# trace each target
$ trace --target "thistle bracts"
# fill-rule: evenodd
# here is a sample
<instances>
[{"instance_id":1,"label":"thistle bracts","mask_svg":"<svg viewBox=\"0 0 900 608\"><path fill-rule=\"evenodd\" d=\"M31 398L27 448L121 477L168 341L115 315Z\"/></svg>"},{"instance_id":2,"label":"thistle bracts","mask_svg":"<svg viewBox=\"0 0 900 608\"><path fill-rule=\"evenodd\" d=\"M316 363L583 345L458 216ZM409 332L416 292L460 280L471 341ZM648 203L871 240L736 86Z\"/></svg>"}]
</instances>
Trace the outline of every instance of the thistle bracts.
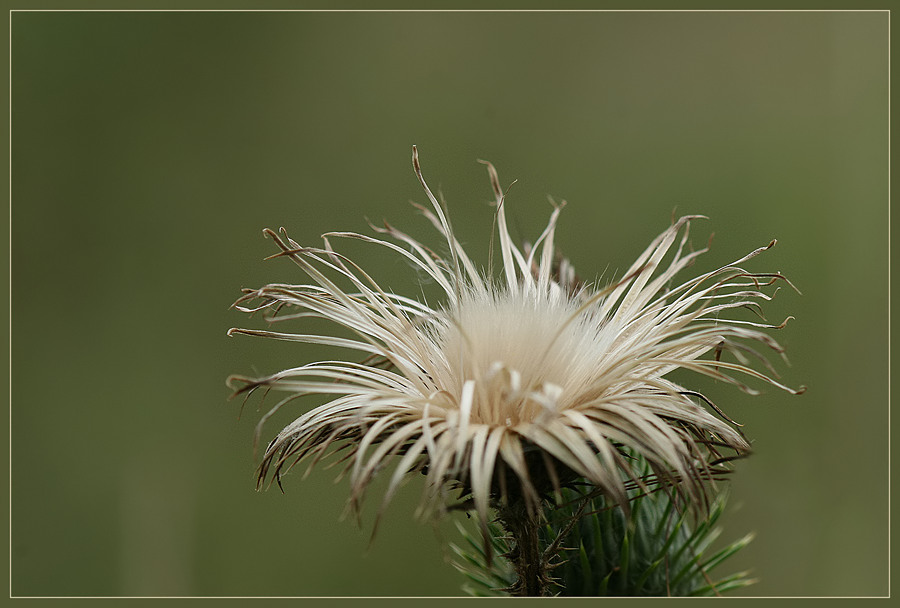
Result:
<instances>
[{"instance_id":1,"label":"thistle bracts","mask_svg":"<svg viewBox=\"0 0 900 608\"><path fill-rule=\"evenodd\" d=\"M629 492L631 508L629 512L599 496L591 496L574 489L563 490L560 506L548 502L542 514L545 520L539 530L541 547L545 548L549 579L546 592L551 595L577 596L719 596L754 583L746 571L723 576L717 573L724 562L750 542L752 534L717 549L712 548L720 532L718 521L725 509L726 493L719 494L713 501L706 517L696 518L677 506L671 495L664 491L648 492L635 488ZM516 546L510 534L498 520L490 523L491 553L486 554L481 537L458 523L463 542L450 546L455 554L454 564L466 577L465 592L475 596L507 596L515 593L519 577L515 569Z\"/></svg>"}]
</instances>

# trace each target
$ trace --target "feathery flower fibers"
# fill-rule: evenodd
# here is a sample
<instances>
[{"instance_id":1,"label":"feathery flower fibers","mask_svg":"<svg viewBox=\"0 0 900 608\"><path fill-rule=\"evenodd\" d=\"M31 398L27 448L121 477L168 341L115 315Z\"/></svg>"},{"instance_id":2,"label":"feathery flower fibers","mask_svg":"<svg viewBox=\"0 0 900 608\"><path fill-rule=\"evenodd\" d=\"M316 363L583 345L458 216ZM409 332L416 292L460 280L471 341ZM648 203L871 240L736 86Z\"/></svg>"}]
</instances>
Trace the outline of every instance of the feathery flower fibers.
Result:
<instances>
[{"instance_id":1,"label":"feathery flower fibers","mask_svg":"<svg viewBox=\"0 0 900 608\"><path fill-rule=\"evenodd\" d=\"M749 273L739 266L772 246L775 241L726 266L674 285L675 276L707 250L685 251L690 222L700 216L682 217L657 237L619 280L603 287L581 283L555 250L554 233L561 206L557 206L534 246L519 249L511 240L507 226L504 199L494 167L486 163L494 192L502 271L499 279L475 265L455 237L447 215L426 184L413 147L413 167L434 211L418 207L443 236L448 253L442 256L390 225L375 229L384 239L346 232L326 233L323 248L300 246L284 232L265 231L281 251L273 257L291 258L312 280L307 285L275 284L246 291L234 306L245 313L264 311L269 322L318 317L348 329L355 338L243 329L228 332L348 348L363 354L355 361L318 361L262 378L231 377L237 394L262 388L287 394L262 420L299 397L318 394L331 400L301 415L278 434L266 449L259 471L260 485L307 458L313 464L342 450L351 482L350 506L358 512L366 488L379 470L394 462L382 509L409 473L420 472L427 478L423 507L441 512L451 503L449 492L455 488L474 507L484 530L490 508L516 501L533 510L555 489L581 478L612 500L627 507L627 489L653 483L671 486L696 505L705 503L707 484L730 458L748 453L749 445L732 421L708 398L668 378L672 371L686 369L755 392L739 378L741 374L798 394L775 379L775 371L752 344L757 342L781 354L783 348L762 330L784 326L727 318L736 308L758 309L766 287L785 279L780 273ZM337 238L355 238L395 252L442 289L445 301L437 307L386 291L356 263L336 251L330 242ZM655 475L645 479L633 473L630 461L635 452L648 463Z\"/></svg>"}]
</instances>

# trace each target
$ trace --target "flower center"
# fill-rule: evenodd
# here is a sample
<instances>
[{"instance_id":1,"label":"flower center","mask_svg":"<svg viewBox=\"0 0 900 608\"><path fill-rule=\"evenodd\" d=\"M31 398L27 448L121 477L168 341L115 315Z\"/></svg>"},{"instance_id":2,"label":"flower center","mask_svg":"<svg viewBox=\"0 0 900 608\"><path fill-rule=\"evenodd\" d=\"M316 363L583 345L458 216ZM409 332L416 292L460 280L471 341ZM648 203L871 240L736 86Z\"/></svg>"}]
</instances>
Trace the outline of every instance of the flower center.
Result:
<instances>
[{"instance_id":1,"label":"flower center","mask_svg":"<svg viewBox=\"0 0 900 608\"><path fill-rule=\"evenodd\" d=\"M581 391L596 375L596 360L600 353L599 324L589 315L582 313L575 317L578 305L564 298L552 298L547 294L505 293L465 297L456 310L448 311L437 342L444 354L450 376L447 386L455 387L457 400L461 399L465 383L472 380L474 388L471 418L476 422L499 425L514 425L520 422L528 422L571 405Z\"/></svg>"}]
</instances>

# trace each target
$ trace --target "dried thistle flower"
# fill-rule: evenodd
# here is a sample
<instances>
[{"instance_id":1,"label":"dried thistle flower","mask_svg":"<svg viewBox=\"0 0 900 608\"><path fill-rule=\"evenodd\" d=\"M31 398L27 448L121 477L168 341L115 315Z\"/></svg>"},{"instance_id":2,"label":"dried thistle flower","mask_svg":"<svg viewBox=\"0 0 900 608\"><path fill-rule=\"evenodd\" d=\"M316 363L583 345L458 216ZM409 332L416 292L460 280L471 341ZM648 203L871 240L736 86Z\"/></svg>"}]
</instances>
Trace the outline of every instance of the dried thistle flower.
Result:
<instances>
[{"instance_id":1,"label":"dried thistle flower","mask_svg":"<svg viewBox=\"0 0 900 608\"><path fill-rule=\"evenodd\" d=\"M305 413L281 431L267 447L258 472L261 486L305 458L313 464L343 449L351 484L350 505L357 513L370 480L392 460L394 464L382 509L411 471L427 477L423 507L441 512L452 505L451 491L460 490L486 534L490 507L499 509L503 521L531 520L544 497L577 479L584 479L609 501L627 507L627 491L636 485L661 484L698 505L706 504L708 481L717 477L729 459L748 453L749 445L737 427L709 398L669 379L675 369L690 370L753 393L741 375L799 394L776 380L775 370L752 344L758 343L781 355L783 349L764 330L785 326L729 318L737 308L759 309L766 288L785 279L781 274L749 272L740 266L775 244L775 240L726 266L676 284L674 278L706 250L686 251L691 216L680 218L655 239L620 279L603 287L579 282L568 264L559 264L553 238L561 206L557 206L534 246L520 249L512 241L507 227L504 198L494 167L486 162L494 192L502 272L499 278L475 265L455 237L447 215L426 184L413 147L413 166L434 210L418 207L444 237L449 254L442 256L390 225L375 229L384 239L345 232L326 233L322 248L300 246L285 233L265 230L281 251L311 278L309 285L273 284L247 291L233 306L246 313L264 311L269 322L316 317L331 321L355 334L355 338L243 329L228 332L348 348L366 356L361 362L322 360L261 378L231 377L237 395L263 388L286 393L259 424L284 405L306 395L327 396L332 400ZM330 241L337 238L355 238L395 252L443 290L446 301L435 307L384 290L357 264L334 249ZM648 463L654 475L634 474L629 455L635 453Z\"/></svg>"}]
</instances>

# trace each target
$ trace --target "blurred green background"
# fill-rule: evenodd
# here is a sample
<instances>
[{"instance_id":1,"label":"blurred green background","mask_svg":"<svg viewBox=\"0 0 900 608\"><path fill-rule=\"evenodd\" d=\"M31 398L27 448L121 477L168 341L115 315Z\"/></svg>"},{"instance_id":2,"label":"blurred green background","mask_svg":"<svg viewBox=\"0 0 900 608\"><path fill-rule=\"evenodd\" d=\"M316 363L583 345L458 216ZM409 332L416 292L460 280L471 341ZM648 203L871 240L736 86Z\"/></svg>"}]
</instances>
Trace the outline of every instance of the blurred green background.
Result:
<instances>
[{"instance_id":1,"label":"blurred green background","mask_svg":"<svg viewBox=\"0 0 900 608\"><path fill-rule=\"evenodd\" d=\"M567 200L557 240L583 276L611 275L626 268L677 211L711 217L695 226L695 244L717 235L700 268L724 264L777 237L780 245L752 263L755 270L782 270L804 294L783 290L767 310L774 321L792 313L798 319L779 334L792 359L784 381L810 388L801 398L770 390L755 399L723 386L704 386L710 396L745 425L757 451L734 475L725 540L756 530L757 539L726 567L751 568L761 582L746 592L753 595L878 595L887 594L887 476L888 14L882 13L685 13L15 13L12 20L12 594L24 595L456 595L461 581L440 547L456 537L453 527L410 523L421 487L416 479L400 493L368 552L369 513L361 530L340 516L348 486L332 484L334 470L285 478L286 492L254 492L253 428L259 418L258 403L228 402L224 379L231 373L270 372L341 352L225 335L230 326L262 326L228 308L243 288L304 279L287 261L262 261L275 250L260 229L285 225L298 242L315 245L326 230L368 230L365 219L385 219L437 246L438 238L407 201L426 201L411 170L410 147L418 144L426 180L444 194L461 239L483 261L491 228L490 185L478 157L493 161L509 191L511 220L520 239L537 236L551 211L546 195ZM376 250L347 245L385 285L415 295L415 276L405 264ZM300 411L295 409L267 426L264 441Z\"/></svg>"}]
</instances>

